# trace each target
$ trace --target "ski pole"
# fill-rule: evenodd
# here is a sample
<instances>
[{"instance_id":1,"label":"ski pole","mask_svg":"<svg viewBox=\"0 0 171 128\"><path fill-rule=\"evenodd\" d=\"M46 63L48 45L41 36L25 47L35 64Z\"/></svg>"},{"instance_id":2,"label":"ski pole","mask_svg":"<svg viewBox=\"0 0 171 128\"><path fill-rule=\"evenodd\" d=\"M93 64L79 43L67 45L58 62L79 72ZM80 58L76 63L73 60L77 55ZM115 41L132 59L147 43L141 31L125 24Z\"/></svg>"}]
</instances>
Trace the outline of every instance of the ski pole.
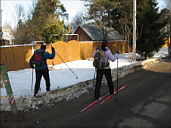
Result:
<instances>
[{"instance_id":1,"label":"ski pole","mask_svg":"<svg viewBox=\"0 0 171 128\"><path fill-rule=\"evenodd\" d=\"M31 91L33 91L33 67L32 69L32 78L31 87Z\"/></svg>"},{"instance_id":2,"label":"ski pole","mask_svg":"<svg viewBox=\"0 0 171 128\"><path fill-rule=\"evenodd\" d=\"M52 66L54 66L54 58L52 61ZM51 43L51 47L52 49L52 45Z\"/></svg>"},{"instance_id":3,"label":"ski pole","mask_svg":"<svg viewBox=\"0 0 171 128\"><path fill-rule=\"evenodd\" d=\"M117 58L117 92L118 90L118 56ZM116 96L116 103L118 99L118 95L119 91Z\"/></svg>"},{"instance_id":4,"label":"ski pole","mask_svg":"<svg viewBox=\"0 0 171 128\"><path fill-rule=\"evenodd\" d=\"M95 68L93 81L93 86L95 86L94 82L95 80L96 68Z\"/></svg>"},{"instance_id":5,"label":"ski pole","mask_svg":"<svg viewBox=\"0 0 171 128\"><path fill-rule=\"evenodd\" d=\"M61 56L56 52L56 53L58 56L65 64L74 75L75 75L76 79L78 79L78 77L76 75L69 67L62 58L63 57L59 57Z\"/></svg>"}]
</instances>

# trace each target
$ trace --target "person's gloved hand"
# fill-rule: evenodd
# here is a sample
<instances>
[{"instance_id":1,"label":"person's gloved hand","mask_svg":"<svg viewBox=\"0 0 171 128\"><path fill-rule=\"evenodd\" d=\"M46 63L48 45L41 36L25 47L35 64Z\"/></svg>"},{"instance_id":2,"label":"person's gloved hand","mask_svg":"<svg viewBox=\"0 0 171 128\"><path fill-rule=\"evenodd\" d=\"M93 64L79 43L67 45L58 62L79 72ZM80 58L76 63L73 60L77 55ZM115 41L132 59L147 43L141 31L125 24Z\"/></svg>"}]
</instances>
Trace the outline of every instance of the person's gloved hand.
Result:
<instances>
[{"instance_id":1,"label":"person's gloved hand","mask_svg":"<svg viewBox=\"0 0 171 128\"><path fill-rule=\"evenodd\" d=\"M116 53L115 54L118 58L118 53Z\"/></svg>"},{"instance_id":2,"label":"person's gloved hand","mask_svg":"<svg viewBox=\"0 0 171 128\"><path fill-rule=\"evenodd\" d=\"M51 50L54 51L55 50L54 47L51 47Z\"/></svg>"},{"instance_id":3,"label":"person's gloved hand","mask_svg":"<svg viewBox=\"0 0 171 128\"><path fill-rule=\"evenodd\" d=\"M29 66L32 68L34 68L34 65Z\"/></svg>"}]
</instances>

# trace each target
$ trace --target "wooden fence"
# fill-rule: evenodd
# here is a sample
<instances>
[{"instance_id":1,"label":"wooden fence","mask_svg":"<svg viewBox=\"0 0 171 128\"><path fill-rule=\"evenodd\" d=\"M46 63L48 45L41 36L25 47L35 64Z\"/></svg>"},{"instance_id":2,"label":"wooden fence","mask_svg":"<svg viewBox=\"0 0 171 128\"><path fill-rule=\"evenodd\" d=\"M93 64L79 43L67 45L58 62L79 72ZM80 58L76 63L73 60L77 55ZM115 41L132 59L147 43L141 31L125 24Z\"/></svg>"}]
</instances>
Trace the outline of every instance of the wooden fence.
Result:
<instances>
[{"instance_id":1,"label":"wooden fence","mask_svg":"<svg viewBox=\"0 0 171 128\"><path fill-rule=\"evenodd\" d=\"M63 62L58 56L58 55L66 62L74 61L75 60L86 59L92 57L94 51L97 47L101 45L101 43L97 42L79 42L72 40L74 41L67 42L67 43L60 41L52 44L52 45L57 53L54 59L52 60L47 60L48 65L53 65L63 63ZM0 48L1 58L0 56L0 61L1 65L3 62L6 66L8 71L13 71L27 68L31 68L29 66L29 60L32 55L34 50L32 50L32 45L18 45L16 46L1 46ZM109 48L111 49L112 53L115 53L117 49L121 53L129 52L128 51L128 45L126 41L118 41L114 42L109 42ZM47 47L46 51L51 53L51 45L47 45ZM34 49L36 49L40 48L40 44L36 44L38 45L34 46Z\"/></svg>"}]
</instances>

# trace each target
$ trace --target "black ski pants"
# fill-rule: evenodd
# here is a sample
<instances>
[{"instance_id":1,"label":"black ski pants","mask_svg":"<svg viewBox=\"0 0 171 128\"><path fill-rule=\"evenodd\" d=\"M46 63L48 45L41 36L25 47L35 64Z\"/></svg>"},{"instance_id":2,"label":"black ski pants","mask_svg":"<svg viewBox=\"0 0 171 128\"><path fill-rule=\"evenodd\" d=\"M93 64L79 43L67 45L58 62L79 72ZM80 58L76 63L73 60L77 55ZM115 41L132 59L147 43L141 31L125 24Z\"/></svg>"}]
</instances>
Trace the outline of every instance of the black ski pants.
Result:
<instances>
[{"instance_id":1,"label":"black ski pants","mask_svg":"<svg viewBox=\"0 0 171 128\"><path fill-rule=\"evenodd\" d=\"M104 74L107 80L107 82L109 89L109 93L112 94L114 93L114 86L112 81L111 70L112 69L97 69L97 73L96 80L95 89L94 98L97 99L100 97L100 93L101 83L103 76Z\"/></svg>"},{"instance_id":2,"label":"black ski pants","mask_svg":"<svg viewBox=\"0 0 171 128\"><path fill-rule=\"evenodd\" d=\"M39 90L40 86L40 84L42 76L44 77L46 84L46 90L49 91L50 91L50 83L49 70L47 67L46 69L36 70L35 69L36 77L35 88L34 93L37 94Z\"/></svg>"}]
</instances>

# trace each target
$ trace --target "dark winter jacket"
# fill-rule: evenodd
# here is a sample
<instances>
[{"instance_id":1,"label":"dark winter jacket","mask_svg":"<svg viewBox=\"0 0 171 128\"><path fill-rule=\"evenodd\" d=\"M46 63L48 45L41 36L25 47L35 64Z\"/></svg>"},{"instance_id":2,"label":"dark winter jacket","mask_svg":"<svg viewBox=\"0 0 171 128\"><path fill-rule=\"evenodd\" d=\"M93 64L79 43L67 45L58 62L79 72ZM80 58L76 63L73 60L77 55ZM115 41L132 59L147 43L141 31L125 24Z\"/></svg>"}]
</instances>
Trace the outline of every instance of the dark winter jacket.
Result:
<instances>
[{"instance_id":1,"label":"dark winter jacket","mask_svg":"<svg viewBox=\"0 0 171 128\"><path fill-rule=\"evenodd\" d=\"M52 50L52 54L49 53L44 51L44 49L37 49L33 55L30 59L29 63L30 65L30 67L34 68L33 67L37 70L45 69L49 67L47 67L47 61L46 63L47 59L53 59L55 56L55 52L56 51ZM40 53L38 52L42 52L43 59L42 64L43 65L39 66L34 62L34 54L36 53Z\"/></svg>"}]
</instances>

